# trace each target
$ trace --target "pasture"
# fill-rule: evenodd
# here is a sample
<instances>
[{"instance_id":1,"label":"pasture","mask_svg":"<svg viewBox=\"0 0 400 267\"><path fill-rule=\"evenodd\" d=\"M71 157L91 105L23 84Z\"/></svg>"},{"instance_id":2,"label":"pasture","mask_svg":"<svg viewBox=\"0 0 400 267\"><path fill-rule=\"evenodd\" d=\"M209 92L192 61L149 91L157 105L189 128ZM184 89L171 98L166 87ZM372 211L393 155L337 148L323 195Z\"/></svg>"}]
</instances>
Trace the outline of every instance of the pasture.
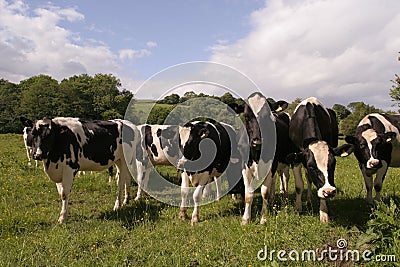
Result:
<instances>
[{"instance_id":1,"label":"pasture","mask_svg":"<svg viewBox=\"0 0 400 267\"><path fill-rule=\"evenodd\" d=\"M116 183L109 184L107 171L76 177L70 200L70 216L68 221L62 225L56 224L61 205L55 185L45 176L42 167L27 166L27 159L21 135L0 135L0 266L282 266L350 266L354 265L387 266L388 263L358 261L358 262L330 261L326 258L320 261L279 261L276 252L271 260L260 261L257 257L258 252L266 247L269 255L272 250L298 251L309 250L321 251L330 247L337 248L337 240L343 237L348 243L347 249L354 249L366 231L372 210L365 203L365 186L354 155L337 159L335 182L339 191L337 197L327 202L331 221L327 224L320 224L315 188L313 192L313 202L311 206L305 205L306 189L303 195L303 213L299 216L294 210L295 191L292 173L289 185L289 199L280 196L278 182L275 206L271 207L266 225L259 225L261 200L260 194L256 194L251 223L245 226L240 225L243 206L226 195L221 201L200 207L200 222L195 227L190 226L190 220L182 221L178 218L179 208L166 205L147 196L136 202L132 201L118 212L112 211L117 189ZM389 203L392 198L397 204L400 199L400 169L390 169L383 186L383 203ZM172 168L162 167L160 172L171 177L177 176ZM379 251L384 254L392 254L400 251L398 248ZM372 245L364 245L361 249L373 249ZM132 186L131 197L136 193L136 187ZM396 217L391 219L398 225L400 219ZM399 235L394 243L399 245ZM400 255L396 255L399 262Z\"/></svg>"}]
</instances>

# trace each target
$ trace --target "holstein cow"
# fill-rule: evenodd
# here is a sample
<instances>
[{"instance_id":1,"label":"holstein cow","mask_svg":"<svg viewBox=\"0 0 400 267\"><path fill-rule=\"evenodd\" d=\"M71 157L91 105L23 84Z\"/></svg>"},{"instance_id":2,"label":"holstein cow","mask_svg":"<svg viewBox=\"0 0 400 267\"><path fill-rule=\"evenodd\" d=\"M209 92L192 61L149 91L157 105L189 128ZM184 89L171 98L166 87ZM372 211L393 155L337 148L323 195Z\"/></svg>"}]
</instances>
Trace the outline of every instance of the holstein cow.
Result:
<instances>
[{"instance_id":1,"label":"holstein cow","mask_svg":"<svg viewBox=\"0 0 400 267\"><path fill-rule=\"evenodd\" d=\"M337 191L334 182L334 174L336 163L335 156L341 155L343 151L349 148L349 144L338 148L338 127L335 112L332 110L324 107L318 99L311 97L301 102L296 108L290 122L289 133L291 140L300 151L287 156L294 163L302 163L306 170L308 182L312 181L317 188L320 201L320 222L327 222L329 221L326 199L335 196ZM295 181L296 189L296 207L300 212L302 208L301 196L304 186L302 178L298 176Z\"/></svg>"},{"instance_id":2,"label":"holstein cow","mask_svg":"<svg viewBox=\"0 0 400 267\"><path fill-rule=\"evenodd\" d=\"M361 120L356 130L355 136L347 136L345 139L347 143L351 144L351 148L347 151L350 153L353 151L359 163L360 168L365 181L367 193L366 200L367 198L368 203L373 204L372 189L374 186L376 194L375 199L379 201L382 184L386 174L388 167L400 167L400 115L379 114L374 113L366 116ZM375 180L373 182L373 175L376 174Z\"/></svg>"},{"instance_id":3,"label":"holstein cow","mask_svg":"<svg viewBox=\"0 0 400 267\"><path fill-rule=\"evenodd\" d=\"M139 152L138 150L137 165L137 173L138 191L135 200L139 200L142 194L143 189L147 188L149 178L152 166L162 166L177 165L180 156L179 143L179 132L181 127L176 125L150 125L146 124L137 126L141 134L142 138L141 142L142 151L139 157Z\"/></svg>"},{"instance_id":4,"label":"holstein cow","mask_svg":"<svg viewBox=\"0 0 400 267\"><path fill-rule=\"evenodd\" d=\"M31 162L33 154L33 141L32 128L30 127L24 127L23 132L23 138L26 151L28 160L28 165L31 166ZM35 160L35 166L38 167L38 162L39 161ZM21 117L21 121L22 123L22 119Z\"/></svg>"},{"instance_id":5,"label":"holstein cow","mask_svg":"<svg viewBox=\"0 0 400 267\"><path fill-rule=\"evenodd\" d=\"M68 206L68 201L72 186L74 177L79 170L86 171L98 171L106 169L115 164L119 173L118 184L118 195L115 203L114 210L118 209L121 205L127 204L129 196L130 177L130 171L136 175L136 148L139 144L140 136L138 129L133 124L128 121L120 120L98 121L87 121L76 118L62 117L58 117L53 119L45 118L33 122L30 120L23 118L24 124L28 127L32 127L32 134L34 138L33 147L33 158L39 160L43 161L44 170L50 179L56 183L58 192L62 201L62 207L58 222L61 223L67 219L69 213ZM125 197L123 203L121 203L122 193L125 186ZM123 158L125 153L128 158Z\"/></svg>"},{"instance_id":6,"label":"holstein cow","mask_svg":"<svg viewBox=\"0 0 400 267\"><path fill-rule=\"evenodd\" d=\"M260 93L257 92L250 95L245 103L241 105L235 104L229 105L235 112L244 114L245 126L240 130L239 137L239 147L241 152L250 149L248 156L241 154L244 160L243 173L245 188L245 209L241 224L247 224L251 216L251 207L254 195L253 181L262 180L261 193L263 198L262 217L260 223L263 224L266 222L266 210L269 203L273 201L274 197L275 183L275 174L284 175L281 186L282 191L287 192L287 183L289 175L289 163L285 157L296 150L289 137L289 125L290 117L282 111L286 109L288 105L286 101L280 101L273 103L269 103L265 97ZM261 170L266 164L272 161L270 170ZM263 155L262 151L271 151Z\"/></svg>"},{"instance_id":7,"label":"holstein cow","mask_svg":"<svg viewBox=\"0 0 400 267\"><path fill-rule=\"evenodd\" d=\"M182 171L181 195L182 199L180 210L180 219L187 219L187 196L189 192L189 180L196 188L193 195L194 205L194 209L192 214L191 223L193 225L199 221L199 214L198 210L204 186L215 178L220 177L225 171L228 179L229 187L234 189L229 192L232 193L237 190L241 192L242 183L240 171L240 157L236 145L236 134L232 126L225 124L216 122L211 120L210 122L191 122L186 124L182 127L180 135L181 141L181 148L184 156L178 161L178 166Z\"/></svg>"}]
</instances>

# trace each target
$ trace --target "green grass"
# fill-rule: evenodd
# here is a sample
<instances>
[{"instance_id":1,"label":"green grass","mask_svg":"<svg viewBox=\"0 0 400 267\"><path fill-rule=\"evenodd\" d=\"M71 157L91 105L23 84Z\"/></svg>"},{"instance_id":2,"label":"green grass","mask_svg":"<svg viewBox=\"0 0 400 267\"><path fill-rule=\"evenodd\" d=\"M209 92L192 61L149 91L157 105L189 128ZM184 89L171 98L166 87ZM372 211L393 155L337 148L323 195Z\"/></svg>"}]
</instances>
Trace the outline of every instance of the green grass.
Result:
<instances>
[{"instance_id":1,"label":"green grass","mask_svg":"<svg viewBox=\"0 0 400 267\"><path fill-rule=\"evenodd\" d=\"M0 135L0 266L197 266L281 266L327 266L344 264L340 262L279 262L275 256L275 261L258 261L257 252L265 246L270 250L320 250L330 246L335 247L338 238L346 238L349 249L355 249L359 237L366 231L371 210L366 204L364 182L353 155L345 159L338 159L335 183L339 190L338 196L328 202L331 221L327 224L320 224L315 188L312 206L303 206L304 212L299 216L293 209L295 196L293 176L291 176L288 201L277 194L276 202L269 212L269 219L265 225L259 225L261 199L259 194L255 197L252 220L246 227L240 225L243 210L239 202L234 202L227 196L220 201L201 207L200 214L201 222L191 228L189 221L181 221L178 217L179 208L166 205L148 197L136 202L132 201L129 205L116 212L112 211L117 189L115 183L109 184L107 171L76 177L70 201L70 218L63 226L56 224L61 205L55 185L45 175L42 168L28 167L21 135ZM399 169L390 169L385 180L382 197L385 203L389 203L389 198L393 198L398 204L400 188L398 180L400 175ZM176 177L171 168L161 168L161 173L172 178ZM136 187L132 187L132 196L136 191ZM372 262L370 266L377 266L378 262ZM380 252L390 254L391 250ZM362 262L356 264L363 265L368 263Z\"/></svg>"}]
</instances>

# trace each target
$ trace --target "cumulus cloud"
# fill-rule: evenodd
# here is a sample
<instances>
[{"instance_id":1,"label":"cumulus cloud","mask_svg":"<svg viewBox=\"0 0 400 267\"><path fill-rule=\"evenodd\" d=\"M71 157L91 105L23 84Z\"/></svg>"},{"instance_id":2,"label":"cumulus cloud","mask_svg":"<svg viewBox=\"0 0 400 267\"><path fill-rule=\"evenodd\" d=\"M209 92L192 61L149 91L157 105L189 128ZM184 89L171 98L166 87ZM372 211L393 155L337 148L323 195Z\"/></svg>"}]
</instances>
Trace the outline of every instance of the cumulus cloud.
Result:
<instances>
[{"instance_id":1,"label":"cumulus cloud","mask_svg":"<svg viewBox=\"0 0 400 267\"><path fill-rule=\"evenodd\" d=\"M396 0L379 1L375 0L332 1L318 0L267 0L264 8L251 13L252 31L245 37L232 44L217 43L211 48L213 53L211 60L232 66L242 71L255 81L266 95L279 99L293 100L297 97L317 96L328 106L337 103L347 104L353 101L362 101L388 110L391 104L389 95L390 81L398 71L397 53L400 49L400 37L398 33L398 25L400 25L400 2Z\"/></svg>"},{"instance_id":2,"label":"cumulus cloud","mask_svg":"<svg viewBox=\"0 0 400 267\"><path fill-rule=\"evenodd\" d=\"M142 49L138 50L130 49L124 49L119 51L119 58L123 60L123 59L127 59L131 60L137 58L139 58L150 55L152 53L147 49Z\"/></svg>"},{"instance_id":3,"label":"cumulus cloud","mask_svg":"<svg viewBox=\"0 0 400 267\"><path fill-rule=\"evenodd\" d=\"M98 73L116 73L122 69L120 59L134 59L149 55L150 51L146 49L137 50L129 49L122 50L118 53L114 53L102 40L85 39L78 33L61 26L63 21L74 23L84 23L85 16L74 8L61 8L51 4L33 9L24 1L12 1L0 0L0 77L15 82L40 74L47 74L58 80L78 74L87 73L91 75ZM150 42L145 45L149 48L157 46L156 42Z\"/></svg>"},{"instance_id":4,"label":"cumulus cloud","mask_svg":"<svg viewBox=\"0 0 400 267\"><path fill-rule=\"evenodd\" d=\"M146 43L147 47L152 48L153 47L157 47L158 45L156 42L150 41Z\"/></svg>"}]
</instances>

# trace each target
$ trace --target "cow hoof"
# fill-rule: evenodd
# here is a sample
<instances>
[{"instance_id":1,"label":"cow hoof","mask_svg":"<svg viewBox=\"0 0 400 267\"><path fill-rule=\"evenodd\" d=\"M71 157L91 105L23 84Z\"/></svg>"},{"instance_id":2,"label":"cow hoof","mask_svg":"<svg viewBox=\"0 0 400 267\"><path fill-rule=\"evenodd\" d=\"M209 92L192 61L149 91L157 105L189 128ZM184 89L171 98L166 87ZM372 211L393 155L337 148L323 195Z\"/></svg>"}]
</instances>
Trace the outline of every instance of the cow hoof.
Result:
<instances>
[{"instance_id":1,"label":"cow hoof","mask_svg":"<svg viewBox=\"0 0 400 267\"><path fill-rule=\"evenodd\" d=\"M236 201L237 199L235 194L232 194L231 196L232 200Z\"/></svg>"},{"instance_id":2,"label":"cow hoof","mask_svg":"<svg viewBox=\"0 0 400 267\"><path fill-rule=\"evenodd\" d=\"M324 223L328 223L329 222L329 218L328 214L324 213L326 214L322 214L321 212L320 217L320 222Z\"/></svg>"},{"instance_id":3,"label":"cow hoof","mask_svg":"<svg viewBox=\"0 0 400 267\"><path fill-rule=\"evenodd\" d=\"M191 221L191 226L193 226L199 222L199 220L196 216L196 218L192 218Z\"/></svg>"},{"instance_id":4,"label":"cow hoof","mask_svg":"<svg viewBox=\"0 0 400 267\"><path fill-rule=\"evenodd\" d=\"M244 219L242 218L241 226L242 225L247 225L249 221L249 219Z\"/></svg>"},{"instance_id":5,"label":"cow hoof","mask_svg":"<svg viewBox=\"0 0 400 267\"><path fill-rule=\"evenodd\" d=\"M264 225L266 223L267 219L268 218L262 217L260 223L262 225Z\"/></svg>"},{"instance_id":6,"label":"cow hoof","mask_svg":"<svg viewBox=\"0 0 400 267\"><path fill-rule=\"evenodd\" d=\"M189 218L188 217L188 216L186 212L180 211L179 216L180 219L184 221Z\"/></svg>"},{"instance_id":7,"label":"cow hoof","mask_svg":"<svg viewBox=\"0 0 400 267\"><path fill-rule=\"evenodd\" d=\"M134 201L138 201L140 198L140 196L137 196L134 200Z\"/></svg>"}]
</instances>

